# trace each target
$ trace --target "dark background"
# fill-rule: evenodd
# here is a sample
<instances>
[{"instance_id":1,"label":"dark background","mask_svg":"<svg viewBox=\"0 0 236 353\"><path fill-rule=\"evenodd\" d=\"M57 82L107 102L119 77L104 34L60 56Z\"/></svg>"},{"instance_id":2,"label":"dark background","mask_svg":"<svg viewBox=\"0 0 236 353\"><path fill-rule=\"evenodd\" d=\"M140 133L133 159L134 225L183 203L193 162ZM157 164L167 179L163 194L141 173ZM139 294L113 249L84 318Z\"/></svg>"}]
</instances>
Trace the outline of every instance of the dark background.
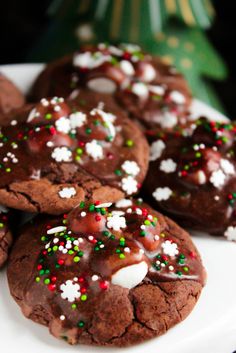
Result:
<instances>
[{"instance_id":1,"label":"dark background","mask_svg":"<svg viewBox=\"0 0 236 353\"><path fill-rule=\"evenodd\" d=\"M50 0L42 0L38 1L30 0L0 0L0 64L15 63L26 62L29 51L36 43L41 34L47 27L49 20L46 14L46 10L51 2ZM236 50L235 46L236 42L235 5L235 1L215 0L213 2L217 15L213 26L207 33L208 37L225 61L229 70L228 78L223 82L212 82L218 94L221 99L226 111L231 118L236 119Z\"/></svg>"}]
</instances>

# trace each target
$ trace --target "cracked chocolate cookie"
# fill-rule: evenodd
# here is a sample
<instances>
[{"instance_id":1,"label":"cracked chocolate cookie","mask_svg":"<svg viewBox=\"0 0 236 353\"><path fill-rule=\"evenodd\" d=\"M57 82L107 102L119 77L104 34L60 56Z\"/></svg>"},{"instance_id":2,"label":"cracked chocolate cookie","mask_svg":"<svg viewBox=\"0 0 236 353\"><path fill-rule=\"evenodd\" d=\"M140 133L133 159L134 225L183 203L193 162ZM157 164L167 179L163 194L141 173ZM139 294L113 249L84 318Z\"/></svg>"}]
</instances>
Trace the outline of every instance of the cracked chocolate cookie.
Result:
<instances>
[{"instance_id":1,"label":"cracked chocolate cookie","mask_svg":"<svg viewBox=\"0 0 236 353\"><path fill-rule=\"evenodd\" d=\"M9 113L13 110L19 108L24 104L25 100L23 95L17 87L7 78L0 72L0 119L2 119L4 115Z\"/></svg>"},{"instance_id":2,"label":"cracked chocolate cookie","mask_svg":"<svg viewBox=\"0 0 236 353\"><path fill-rule=\"evenodd\" d=\"M9 224L8 209L0 204L0 268L4 265L8 257L8 252L10 247L12 243L12 236L11 232L9 228Z\"/></svg>"},{"instance_id":3,"label":"cracked chocolate cookie","mask_svg":"<svg viewBox=\"0 0 236 353\"><path fill-rule=\"evenodd\" d=\"M10 123L1 127L0 144L0 203L10 207L31 212L43 212L51 214L60 214L68 211L82 201L88 199L105 201L109 200L115 201L125 196L137 193L145 177L148 165L148 144L139 127L129 120L121 109L115 105L111 98L89 92L84 92L79 94L75 100L66 101L62 98L43 99L33 106L25 107L12 115Z\"/></svg>"},{"instance_id":4,"label":"cracked chocolate cookie","mask_svg":"<svg viewBox=\"0 0 236 353\"><path fill-rule=\"evenodd\" d=\"M171 220L150 208L140 200L121 199L114 206L110 203L102 204L98 202L90 204L82 203L67 215L48 218L44 216L35 218L32 224L25 226L12 251L8 268L8 277L11 294L18 304L26 317L38 323L48 326L50 331L55 337L64 339L71 344L78 343L96 345L127 346L161 335L170 328L184 319L190 313L198 299L205 281L205 272L199 255L188 233Z\"/></svg>"},{"instance_id":5,"label":"cracked chocolate cookie","mask_svg":"<svg viewBox=\"0 0 236 353\"><path fill-rule=\"evenodd\" d=\"M142 124L148 127L159 126L172 129L179 122L185 122L187 119L187 111L191 102L191 94L185 80L181 74L177 73L176 69L163 63L160 58L155 57L143 52L139 46L128 44L122 44L116 47L111 45L99 44L96 46L83 48L78 52L50 63L40 75L36 81L32 91L32 98L37 100L43 97L55 95L65 97L74 96L78 89L85 87L95 92L100 92L109 94L113 96L119 104L129 112L131 117L138 119Z\"/></svg>"},{"instance_id":6,"label":"cracked chocolate cookie","mask_svg":"<svg viewBox=\"0 0 236 353\"><path fill-rule=\"evenodd\" d=\"M210 122L202 117L192 124L190 129L182 129L175 133L166 133L162 131L150 131L149 136L151 145L150 164L150 169L145 184L145 189L152 198L153 204L176 218L182 225L218 235L223 235L229 240L236 240L236 218L235 214L236 186L236 181L235 172L236 168L235 151L235 140L236 126L234 122L226 123Z\"/></svg>"}]
</instances>

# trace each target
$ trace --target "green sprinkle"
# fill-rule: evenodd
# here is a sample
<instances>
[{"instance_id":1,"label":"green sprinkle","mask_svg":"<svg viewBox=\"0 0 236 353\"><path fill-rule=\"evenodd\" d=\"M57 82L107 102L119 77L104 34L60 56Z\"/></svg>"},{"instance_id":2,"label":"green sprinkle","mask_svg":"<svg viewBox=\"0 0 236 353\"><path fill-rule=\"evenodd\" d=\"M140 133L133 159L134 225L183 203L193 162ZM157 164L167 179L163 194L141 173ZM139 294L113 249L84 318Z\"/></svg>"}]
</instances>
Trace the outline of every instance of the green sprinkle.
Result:
<instances>
[{"instance_id":1,"label":"green sprinkle","mask_svg":"<svg viewBox=\"0 0 236 353\"><path fill-rule=\"evenodd\" d=\"M81 301L86 301L87 300L87 296L88 295L85 294L81 295L81 299L80 297Z\"/></svg>"},{"instance_id":2,"label":"green sprinkle","mask_svg":"<svg viewBox=\"0 0 236 353\"><path fill-rule=\"evenodd\" d=\"M37 283L40 282L40 277L36 277L35 280Z\"/></svg>"},{"instance_id":3,"label":"green sprinkle","mask_svg":"<svg viewBox=\"0 0 236 353\"><path fill-rule=\"evenodd\" d=\"M52 118L52 114L48 113L45 115L45 119L50 120Z\"/></svg>"},{"instance_id":4,"label":"green sprinkle","mask_svg":"<svg viewBox=\"0 0 236 353\"><path fill-rule=\"evenodd\" d=\"M132 147L134 144L133 140L128 139L127 141L126 139L125 145L128 147Z\"/></svg>"},{"instance_id":5,"label":"green sprinkle","mask_svg":"<svg viewBox=\"0 0 236 353\"><path fill-rule=\"evenodd\" d=\"M86 131L85 129L86 134L91 134L92 131L91 128L86 128Z\"/></svg>"},{"instance_id":6,"label":"green sprinkle","mask_svg":"<svg viewBox=\"0 0 236 353\"><path fill-rule=\"evenodd\" d=\"M92 203L89 207L89 211L92 212L95 210L95 205L93 204Z\"/></svg>"},{"instance_id":7,"label":"green sprinkle","mask_svg":"<svg viewBox=\"0 0 236 353\"><path fill-rule=\"evenodd\" d=\"M117 176L121 176L122 174L122 172L118 169L117 168L114 172Z\"/></svg>"},{"instance_id":8,"label":"green sprinkle","mask_svg":"<svg viewBox=\"0 0 236 353\"><path fill-rule=\"evenodd\" d=\"M85 323L83 321L79 321L77 325L79 325L77 326L81 328L84 327Z\"/></svg>"},{"instance_id":9,"label":"green sprinkle","mask_svg":"<svg viewBox=\"0 0 236 353\"><path fill-rule=\"evenodd\" d=\"M80 261L80 257L79 256L75 256L73 260L75 263L79 262Z\"/></svg>"},{"instance_id":10,"label":"green sprinkle","mask_svg":"<svg viewBox=\"0 0 236 353\"><path fill-rule=\"evenodd\" d=\"M50 279L48 278L47 277L44 281L44 284L48 285L50 283Z\"/></svg>"},{"instance_id":11,"label":"green sprinkle","mask_svg":"<svg viewBox=\"0 0 236 353\"><path fill-rule=\"evenodd\" d=\"M125 257L125 256L122 252L119 256L120 259L124 259Z\"/></svg>"}]
</instances>

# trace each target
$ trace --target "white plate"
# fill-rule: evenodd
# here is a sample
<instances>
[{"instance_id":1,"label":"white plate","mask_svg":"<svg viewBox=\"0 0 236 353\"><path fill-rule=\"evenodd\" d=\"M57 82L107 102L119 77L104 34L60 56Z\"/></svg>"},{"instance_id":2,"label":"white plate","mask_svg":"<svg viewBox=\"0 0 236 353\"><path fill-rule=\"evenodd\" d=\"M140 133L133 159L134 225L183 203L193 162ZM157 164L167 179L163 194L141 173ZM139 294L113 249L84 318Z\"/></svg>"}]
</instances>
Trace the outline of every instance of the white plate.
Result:
<instances>
[{"instance_id":1,"label":"white plate","mask_svg":"<svg viewBox=\"0 0 236 353\"><path fill-rule=\"evenodd\" d=\"M84 346L79 346L72 347L61 341L57 340L50 336L47 329L24 318L19 308L9 295L5 271L0 272L0 323L1 353L11 353L15 351L24 351L24 353L51 353L60 351L65 353L74 352L78 350L82 353L95 352L117 352L140 353L144 352L185 353L232 353L236 346L235 334L236 330L236 279L235 273L236 265L236 244L228 242L222 239L215 238L198 232L194 234L194 240L202 255L203 261L208 273L208 280L199 301L190 316L183 322L172 329L168 333L161 337L140 345L124 349L96 348ZM43 68L43 64L26 64L22 65L9 65L0 67L0 70L10 77L24 92L28 90L36 76ZM192 109L194 116L207 115L216 120L226 120L223 115L201 102L194 100Z\"/></svg>"}]
</instances>

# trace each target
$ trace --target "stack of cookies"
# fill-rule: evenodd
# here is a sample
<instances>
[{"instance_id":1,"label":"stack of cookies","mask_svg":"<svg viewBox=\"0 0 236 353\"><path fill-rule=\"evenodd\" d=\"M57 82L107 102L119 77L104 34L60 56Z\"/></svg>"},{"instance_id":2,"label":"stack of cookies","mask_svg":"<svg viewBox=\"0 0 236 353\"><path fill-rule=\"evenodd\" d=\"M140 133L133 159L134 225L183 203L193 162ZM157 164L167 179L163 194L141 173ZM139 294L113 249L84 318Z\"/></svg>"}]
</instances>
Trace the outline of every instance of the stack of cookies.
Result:
<instances>
[{"instance_id":1,"label":"stack of cookies","mask_svg":"<svg viewBox=\"0 0 236 353\"><path fill-rule=\"evenodd\" d=\"M6 78L0 75L0 205L0 266L6 262L10 292L26 317L49 328L51 334L72 344L84 344L114 346L127 346L161 335L188 315L198 299L205 282L206 274L199 254L188 232L178 225L224 236L230 240L236 240L235 202L236 198L235 159L236 122L218 123L202 117L193 121L189 111L192 97L184 78L172 67L142 51L138 45L122 44L118 46L100 44L92 47L87 47L47 65L34 83L26 102L19 90ZM29 221L15 228L26 211Z\"/></svg>"}]
</instances>

